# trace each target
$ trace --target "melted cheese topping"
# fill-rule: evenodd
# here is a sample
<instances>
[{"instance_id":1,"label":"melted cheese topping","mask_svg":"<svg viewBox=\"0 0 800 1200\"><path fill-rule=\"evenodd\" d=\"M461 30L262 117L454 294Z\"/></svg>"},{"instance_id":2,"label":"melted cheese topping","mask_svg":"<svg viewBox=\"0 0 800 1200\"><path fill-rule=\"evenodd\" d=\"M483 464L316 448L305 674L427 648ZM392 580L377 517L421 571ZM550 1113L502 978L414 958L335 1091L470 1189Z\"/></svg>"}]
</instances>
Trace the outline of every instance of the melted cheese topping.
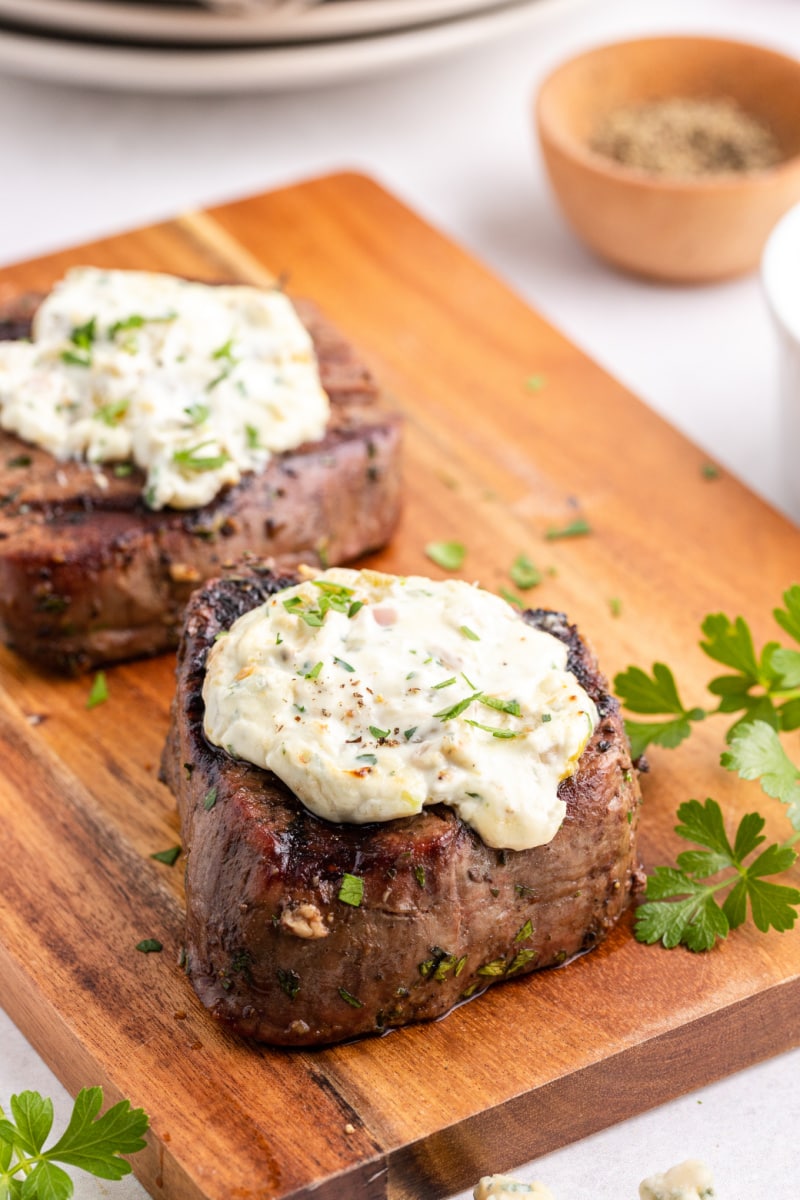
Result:
<instances>
[{"instance_id":1,"label":"melted cheese topping","mask_svg":"<svg viewBox=\"0 0 800 1200\"><path fill-rule=\"evenodd\" d=\"M657 1174L643 1181L639 1187L640 1200L712 1200L715 1195L714 1184L711 1172L706 1164L699 1160L690 1159L673 1167L663 1174Z\"/></svg>"},{"instance_id":2,"label":"melted cheese topping","mask_svg":"<svg viewBox=\"0 0 800 1200\"><path fill-rule=\"evenodd\" d=\"M537 1181L527 1183L502 1175L494 1175L481 1178L473 1191L474 1200L517 1200L521 1195L528 1197L532 1200L554 1200L553 1193L544 1185Z\"/></svg>"},{"instance_id":3,"label":"melted cheese topping","mask_svg":"<svg viewBox=\"0 0 800 1200\"><path fill-rule=\"evenodd\" d=\"M328 399L321 387L311 340L288 299L280 292L235 286L208 286L158 274L78 268L69 272L42 304L34 319L32 342L0 342L0 426L46 449L58 459L85 458L94 463L133 461L147 473L145 500L150 507L192 508L207 504L224 486L237 483L243 472L262 470L271 455L322 437L329 417Z\"/></svg>"},{"instance_id":4,"label":"melted cheese topping","mask_svg":"<svg viewBox=\"0 0 800 1200\"><path fill-rule=\"evenodd\" d=\"M333 569L277 595L240 618L210 651L204 688L206 736L232 754L276 773L316 815L334 822L366 823L410 816L435 803L448 804L491 846L522 850L551 841L564 819L565 804L557 795L558 781L572 774L598 719L594 704L566 667L567 647L551 634L529 627L505 601L466 583Z\"/></svg>"}]
</instances>

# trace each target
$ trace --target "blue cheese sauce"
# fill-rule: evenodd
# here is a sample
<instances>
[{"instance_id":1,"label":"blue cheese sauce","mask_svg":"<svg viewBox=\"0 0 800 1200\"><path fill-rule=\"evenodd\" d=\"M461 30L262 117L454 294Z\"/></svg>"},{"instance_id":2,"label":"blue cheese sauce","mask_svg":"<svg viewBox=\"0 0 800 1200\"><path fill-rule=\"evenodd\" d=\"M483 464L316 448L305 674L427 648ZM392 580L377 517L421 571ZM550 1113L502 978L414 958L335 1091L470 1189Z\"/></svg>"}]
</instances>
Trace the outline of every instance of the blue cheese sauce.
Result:
<instances>
[{"instance_id":1,"label":"blue cheese sauce","mask_svg":"<svg viewBox=\"0 0 800 1200\"><path fill-rule=\"evenodd\" d=\"M271 455L323 437L329 416L329 401L321 386L311 338L283 293L241 286L209 286L155 273L75 268L52 291L35 314L31 341L0 342L0 426L63 460L81 458L93 463L132 461L146 473L145 500L150 507L196 508L210 502L224 486L238 483L243 473L262 470Z\"/></svg>"},{"instance_id":2,"label":"blue cheese sauce","mask_svg":"<svg viewBox=\"0 0 800 1200\"><path fill-rule=\"evenodd\" d=\"M551 634L529 627L505 601L463 581L402 577L336 568L282 592L240 618L214 645L209 655L204 688L206 737L232 754L274 772L318 816L334 822L365 823L415 815L427 805L446 803L492 847L523 850L551 841L565 817L565 804L557 795L559 781L572 774L598 719L595 705L567 668L567 647Z\"/></svg>"}]
</instances>

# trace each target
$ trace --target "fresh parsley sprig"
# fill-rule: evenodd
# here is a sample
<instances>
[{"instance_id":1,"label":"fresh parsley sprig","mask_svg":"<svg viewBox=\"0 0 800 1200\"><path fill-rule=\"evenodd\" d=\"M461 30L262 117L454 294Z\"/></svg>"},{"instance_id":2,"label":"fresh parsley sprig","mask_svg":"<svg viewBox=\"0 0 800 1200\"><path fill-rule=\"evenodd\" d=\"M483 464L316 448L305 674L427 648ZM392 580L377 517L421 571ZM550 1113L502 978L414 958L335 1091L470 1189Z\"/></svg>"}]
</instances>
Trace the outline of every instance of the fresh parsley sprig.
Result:
<instances>
[{"instance_id":1,"label":"fresh parsley sprig","mask_svg":"<svg viewBox=\"0 0 800 1200\"><path fill-rule=\"evenodd\" d=\"M61 1165L78 1168L103 1179L118 1180L131 1172L131 1166L121 1155L134 1153L145 1147L144 1135L150 1122L143 1109L132 1109L128 1100L122 1100L98 1117L103 1099L102 1087L81 1089L76 1099L68 1125L58 1140L46 1150L43 1146L51 1132L54 1114L52 1101L33 1091L25 1091L10 1098L10 1118L0 1108L0 1199L5 1200L69 1200L74 1191L73 1181Z\"/></svg>"},{"instance_id":2,"label":"fresh parsley sprig","mask_svg":"<svg viewBox=\"0 0 800 1200\"><path fill-rule=\"evenodd\" d=\"M686 850L677 856L677 868L659 867L648 877L645 903L638 908L635 932L637 940L651 944L660 941L667 949L681 944L696 952L707 950L747 919L748 903L754 923L762 933L772 928L783 932L794 927L800 902L800 889L767 881L766 877L781 874L793 865L797 856L790 843L800 839L800 834L783 845L772 843L746 862L766 840L762 832L765 822L759 813L748 813L741 819L732 846L726 832L719 804L710 798L703 804L693 799L679 806L676 834L705 849ZM717 896L727 889L727 894L720 905Z\"/></svg>"},{"instance_id":3,"label":"fresh parsley sprig","mask_svg":"<svg viewBox=\"0 0 800 1200\"><path fill-rule=\"evenodd\" d=\"M636 666L615 676L615 688L625 707L632 712L670 717L667 721L642 722L626 721L634 756L638 757L651 743L673 748L691 734L691 724L717 714L741 714L728 730L727 741L739 730L761 721L775 730L790 731L800 728L800 649L782 647L777 641L769 641L757 654L749 626L741 615L732 620L722 612L707 615L701 626L704 639L698 644L708 657L732 670L711 678L707 688L717 701L716 708L687 707L680 698L673 674L664 663L654 663L651 676ZM773 613L776 623L800 645L800 586L794 585L783 594L785 608L776 608Z\"/></svg>"}]
</instances>

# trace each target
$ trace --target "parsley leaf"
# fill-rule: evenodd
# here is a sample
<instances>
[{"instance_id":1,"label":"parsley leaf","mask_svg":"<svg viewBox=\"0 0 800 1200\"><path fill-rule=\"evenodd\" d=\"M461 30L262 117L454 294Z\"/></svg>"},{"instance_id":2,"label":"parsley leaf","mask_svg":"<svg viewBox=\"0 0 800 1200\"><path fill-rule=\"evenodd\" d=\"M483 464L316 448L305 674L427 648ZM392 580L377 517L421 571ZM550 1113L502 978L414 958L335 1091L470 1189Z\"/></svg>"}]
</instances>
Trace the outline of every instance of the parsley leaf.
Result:
<instances>
[{"instance_id":1,"label":"parsley leaf","mask_svg":"<svg viewBox=\"0 0 800 1200\"><path fill-rule=\"evenodd\" d=\"M635 932L637 939L650 944L660 941L667 949L682 944L696 953L708 949L746 920L748 900L754 923L760 931L792 929L800 902L800 889L765 881L764 876L780 874L792 866L797 856L790 847L774 844L761 851L749 865L744 862L764 841L764 820L758 813L748 813L741 819L732 847L726 832L720 806L710 798L703 804L693 799L679 806L676 834L707 849L679 853L676 868L658 867L648 878L645 903L638 908ZM721 906L715 896L726 888L731 888Z\"/></svg>"},{"instance_id":2,"label":"parsley leaf","mask_svg":"<svg viewBox=\"0 0 800 1200\"><path fill-rule=\"evenodd\" d=\"M121 1101L98 1117L104 1094L99 1086L79 1091L67 1127L59 1139L47 1150L43 1147L53 1125L53 1104L37 1092L25 1091L10 1098L11 1120L0 1110L0 1196L45 1200L69 1200L74 1190L72 1179L57 1163L78 1168L103 1179L118 1180L131 1172L130 1164L120 1155L135 1153L145 1147L144 1134L149 1126L148 1118L142 1109L132 1109L128 1100Z\"/></svg>"},{"instance_id":3,"label":"parsley leaf","mask_svg":"<svg viewBox=\"0 0 800 1200\"><path fill-rule=\"evenodd\" d=\"M229 456L224 450L216 454L201 455L197 452L214 442L211 439L186 449L174 451L172 458L175 464L187 470L196 471L217 470L226 464L229 460Z\"/></svg>"},{"instance_id":4,"label":"parsley leaf","mask_svg":"<svg viewBox=\"0 0 800 1200\"><path fill-rule=\"evenodd\" d=\"M91 709L107 701L108 697L108 690L105 672L101 670L95 674L86 703L86 708Z\"/></svg>"},{"instance_id":5,"label":"parsley leaf","mask_svg":"<svg viewBox=\"0 0 800 1200\"><path fill-rule=\"evenodd\" d=\"M672 749L690 735L692 722L701 721L707 714L702 708L687 709L681 701L672 671L664 663L654 663L652 677L640 668L632 667L616 676L614 682L616 692L629 711L645 714L673 714L673 720L664 722L643 722L625 721L626 731L631 742L632 757L637 759L652 742Z\"/></svg>"},{"instance_id":6,"label":"parsley leaf","mask_svg":"<svg viewBox=\"0 0 800 1200\"><path fill-rule=\"evenodd\" d=\"M354 907L359 907L362 902L364 890L364 881L362 877L353 875L344 872L338 894L338 899L342 902Z\"/></svg>"},{"instance_id":7,"label":"parsley leaf","mask_svg":"<svg viewBox=\"0 0 800 1200\"><path fill-rule=\"evenodd\" d=\"M737 772L742 779L750 780L759 779L763 790L768 796L779 799L788 806L787 815L794 828L800 832L800 771L791 761L785 751L774 728L765 722L756 721L749 725L739 727L731 737L730 749L721 755L721 765Z\"/></svg>"},{"instance_id":8,"label":"parsley leaf","mask_svg":"<svg viewBox=\"0 0 800 1200\"><path fill-rule=\"evenodd\" d=\"M516 587L522 590L529 590L542 582L542 573L525 553L519 553L509 568L509 576Z\"/></svg>"},{"instance_id":9,"label":"parsley leaf","mask_svg":"<svg viewBox=\"0 0 800 1200\"><path fill-rule=\"evenodd\" d=\"M425 555L438 566L445 570L456 571L462 566L466 555L466 548L462 543L455 541L438 541L428 543L425 547Z\"/></svg>"},{"instance_id":10,"label":"parsley leaf","mask_svg":"<svg viewBox=\"0 0 800 1200\"><path fill-rule=\"evenodd\" d=\"M583 517L578 517L564 526L560 527L549 527L545 533L546 540L554 540L587 535L592 532L591 526L587 519Z\"/></svg>"}]
</instances>

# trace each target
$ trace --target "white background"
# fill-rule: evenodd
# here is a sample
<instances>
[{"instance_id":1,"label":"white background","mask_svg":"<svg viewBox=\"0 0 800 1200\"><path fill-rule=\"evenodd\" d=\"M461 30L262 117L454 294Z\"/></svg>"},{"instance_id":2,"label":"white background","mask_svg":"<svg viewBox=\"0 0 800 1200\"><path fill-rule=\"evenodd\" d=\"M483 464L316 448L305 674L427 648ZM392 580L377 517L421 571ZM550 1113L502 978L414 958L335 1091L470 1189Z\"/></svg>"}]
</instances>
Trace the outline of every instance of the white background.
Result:
<instances>
[{"instance_id":1,"label":"white background","mask_svg":"<svg viewBox=\"0 0 800 1200\"><path fill-rule=\"evenodd\" d=\"M538 82L558 61L592 44L645 32L714 32L757 41L800 55L800 0L589 0L586 6L504 41L376 79L303 92L207 98L110 95L0 77L0 264L196 207L346 167L365 170L483 260L582 347L749 485L779 506L788 507L788 492L780 476L774 339L757 277L704 288L659 287L616 275L590 257L563 226L549 195L530 126L531 98ZM720 1200L797 1196L800 1191L798 1050L556 1153L516 1174L544 1181L560 1200L635 1200L638 1180L689 1155L705 1158L715 1170ZM0 1012L0 1104L13 1092L32 1086L56 1097L62 1120L70 1110L66 1093ZM109 1195L124 1200L145 1197L137 1183L97 1184L82 1178L75 1187L79 1200Z\"/></svg>"}]
</instances>

